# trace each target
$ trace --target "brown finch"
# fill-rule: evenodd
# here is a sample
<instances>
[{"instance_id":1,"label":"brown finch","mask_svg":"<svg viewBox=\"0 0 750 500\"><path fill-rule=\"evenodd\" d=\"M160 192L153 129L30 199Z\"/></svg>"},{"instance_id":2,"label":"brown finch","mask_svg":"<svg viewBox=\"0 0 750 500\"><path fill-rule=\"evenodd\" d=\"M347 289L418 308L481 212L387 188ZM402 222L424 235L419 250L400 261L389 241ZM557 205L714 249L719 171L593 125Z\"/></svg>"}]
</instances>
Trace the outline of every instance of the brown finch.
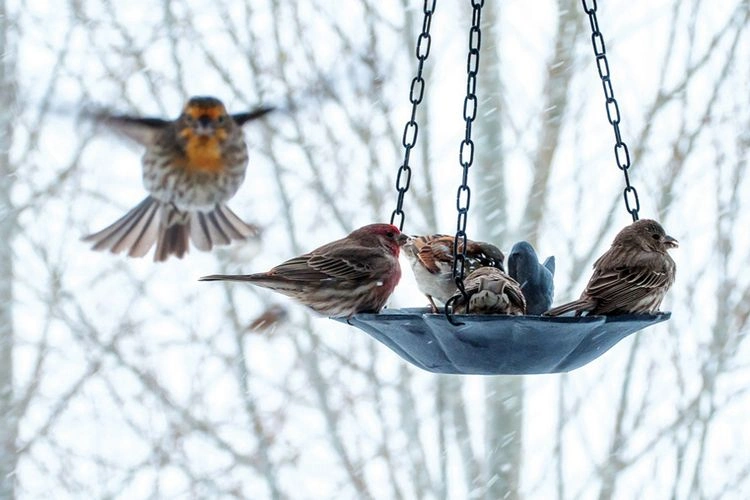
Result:
<instances>
[{"instance_id":1,"label":"brown finch","mask_svg":"<svg viewBox=\"0 0 750 500\"><path fill-rule=\"evenodd\" d=\"M248 113L228 114L222 102L212 97L192 97L177 120L117 115L100 112L90 114L91 118L110 127L142 144L146 149L142 161L144 186L150 194L139 204L120 219L101 231L87 236L83 240L93 242L94 250L127 251L129 257L143 257L156 242L155 261L165 261L171 254L181 259L187 251L191 239L196 248L206 251L217 245L227 245L233 240L242 240L258 234L258 227L246 224L224 204L234 196L243 182L248 162L248 154L241 127L245 123L260 117L274 109L269 107L263 107Z\"/></svg>"},{"instance_id":2,"label":"brown finch","mask_svg":"<svg viewBox=\"0 0 750 500\"><path fill-rule=\"evenodd\" d=\"M480 267L468 275L464 281L464 287L468 300L468 304L463 294L458 292L448 301L453 307L454 314L491 314L522 315L526 314L526 302L520 284L501 270L494 267Z\"/></svg>"},{"instance_id":3,"label":"brown finch","mask_svg":"<svg viewBox=\"0 0 750 500\"><path fill-rule=\"evenodd\" d=\"M678 247L678 240L666 234L659 222L646 219L637 221L626 227L617 234L611 246L594 264L594 272L581 296L578 300L551 309L544 314L551 316L557 316L574 310L577 317L585 313L592 315L647 314L656 313L666 293L674 282L676 269L675 263L666 250Z\"/></svg>"},{"instance_id":4,"label":"brown finch","mask_svg":"<svg viewBox=\"0 0 750 500\"><path fill-rule=\"evenodd\" d=\"M455 294L456 286L452 273L453 265L453 254L454 236L435 234L413 237L404 247L404 252L412 267L418 287L427 297L432 307L433 313L439 310L434 300L444 303ZM489 266L504 270L503 264L504 254L494 245L487 243L467 240L465 273L468 274L480 267Z\"/></svg>"},{"instance_id":5,"label":"brown finch","mask_svg":"<svg viewBox=\"0 0 750 500\"><path fill-rule=\"evenodd\" d=\"M319 313L331 317L350 317L358 313L375 313L381 310L400 279L401 271L398 259L400 248L409 238L391 224L371 224L358 229L342 239L329 243L301 256L286 261L267 272L248 275L214 275L202 277L201 281L229 280L236 281L246 281L258 286L265 287L295 299Z\"/></svg>"}]
</instances>

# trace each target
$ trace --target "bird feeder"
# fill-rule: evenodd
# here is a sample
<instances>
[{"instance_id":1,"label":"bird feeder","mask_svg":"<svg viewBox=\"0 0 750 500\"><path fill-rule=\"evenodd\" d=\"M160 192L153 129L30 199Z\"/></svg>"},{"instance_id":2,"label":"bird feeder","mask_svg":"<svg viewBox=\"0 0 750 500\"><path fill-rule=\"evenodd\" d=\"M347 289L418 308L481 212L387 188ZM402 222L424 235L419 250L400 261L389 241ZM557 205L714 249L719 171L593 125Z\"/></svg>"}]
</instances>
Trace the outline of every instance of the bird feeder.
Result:
<instances>
[{"instance_id":1,"label":"bird feeder","mask_svg":"<svg viewBox=\"0 0 750 500\"><path fill-rule=\"evenodd\" d=\"M337 320L359 328L415 366L434 373L450 374L513 375L568 372L593 361L626 337L649 326L668 320L672 313L634 315L563 317L528 316L435 314L426 308L387 309L377 314L361 314ZM463 286L466 240L466 225L471 193L467 177L475 153L471 136L472 124L477 114L476 79L478 71L481 34L480 25L483 0L471 0L473 11L467 65L467 90L463 110L466 132L460 148L460 161L463 168L462 182L457 191L458 222L453 252L454 261L453 274L458 290L464 293ZM402 142L405 149L404 160L398 171L396 185L398 197L390 222L403 230L404 219L403 200L411 180L410 153L416 142L418 129L416 111L424 95L425 81L421 73L430 51L430 29L436 1L425 0L422 30L417 39L416 52L418 67L410 88L411 116L405 127ZM627 146L622 140L619 127L620 119L619 109L613 93L603 37L599 29L596 13L596 1L590 7L586 0L581 1L589 20L596 63L606 99L607 116L615 135L615 159L625 178L624 200L626 208L634 220L638 220L639 204L638 195L629 178L630 159Z\"/></svg>"}]
</instances>

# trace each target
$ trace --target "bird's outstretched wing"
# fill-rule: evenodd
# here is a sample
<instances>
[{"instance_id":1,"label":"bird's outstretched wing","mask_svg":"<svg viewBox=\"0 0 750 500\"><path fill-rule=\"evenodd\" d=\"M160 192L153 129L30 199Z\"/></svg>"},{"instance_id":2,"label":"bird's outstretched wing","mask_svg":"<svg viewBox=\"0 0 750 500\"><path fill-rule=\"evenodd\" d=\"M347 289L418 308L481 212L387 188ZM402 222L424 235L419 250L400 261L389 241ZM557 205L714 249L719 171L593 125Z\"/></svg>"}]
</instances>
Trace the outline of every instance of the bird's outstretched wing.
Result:
<instances>
[{"instance_id":1,"label":"bird's outstretched wing","mask_svg":"<svg viewBox=\"0 0 750 500\"><path fill-rule=\"evenodd\" d=\"M276 109L276 107L272 106L263 106L247 112L231 114L232 119L240 126L244 125L246 123L260 118Z\"/></svg>"},{"instance_id":2,"label":"bird's outstretched wing","mask_svg":"<svg viewBox=\"0 0 750 500\"><path fill-rule=\"evenodd\" d=\"M114 114L104 109L91 109L83 111L81 115L84 118L89 119L108 128L117 133L129 138L142 145L147 146L153 143L157 134L162 130L171 125L171 121L153 117L141 117L128 115Z\"/></svg>"}]
</instances>

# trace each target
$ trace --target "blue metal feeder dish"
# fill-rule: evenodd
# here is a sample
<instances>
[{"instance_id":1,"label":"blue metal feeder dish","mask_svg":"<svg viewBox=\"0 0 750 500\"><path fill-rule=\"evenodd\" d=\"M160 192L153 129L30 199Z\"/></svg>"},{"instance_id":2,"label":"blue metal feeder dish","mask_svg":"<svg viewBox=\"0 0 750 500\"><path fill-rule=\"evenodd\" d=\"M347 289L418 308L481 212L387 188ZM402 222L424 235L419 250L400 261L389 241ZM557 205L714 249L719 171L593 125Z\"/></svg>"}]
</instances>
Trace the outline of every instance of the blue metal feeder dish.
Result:
<instances>
[{"instance_id":1,"label":"blue metal feeder dish","mask_svg":"<svg viewBox=\"0 0 750 500\"><path fill-rule=\"evenodd\" d=\"M479 315L455 315L454 320L462 325L452 325L443 314L434 314L427 308L406 308L402 309L387 309L377 314L358 314L349 319L339 317L335 320L357 327L387 346L405 360L418 367L434 373L476 375L514 375L560 373L576 369L596 359L625 337L649 326L668 320L672 316L669 312L651 315L594 316L574 317Z\"/></svg>"}]
</instances>

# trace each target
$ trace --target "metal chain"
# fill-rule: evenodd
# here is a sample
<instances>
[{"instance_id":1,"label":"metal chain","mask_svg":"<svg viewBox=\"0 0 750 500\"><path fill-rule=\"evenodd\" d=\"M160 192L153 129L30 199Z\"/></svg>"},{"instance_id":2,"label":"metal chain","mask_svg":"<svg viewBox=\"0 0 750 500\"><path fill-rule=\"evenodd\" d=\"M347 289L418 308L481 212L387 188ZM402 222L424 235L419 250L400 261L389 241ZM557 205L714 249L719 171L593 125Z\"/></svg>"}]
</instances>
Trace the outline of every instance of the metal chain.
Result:
<instances>
[{"instance_id":1,"label":"metal chain","mask_svg":"<svg viewBox=\"0 0 750 500\"><path fill-rule=\"evenodd\" d=\"M405 126L402 138L402 143L405 149L403 162L398 171L396 182L396 187L398 194L396 207L392 213L390 223L395 225L396 218L399 217L398 229L403 230L405 215L403 208L403 202L405 194L408 190L410 185L412 170L409 164L411 150L416 144L418 133L418 125L416 119L417 108L424 96L425 81L422 75L425 62L428 58L431 44L430 26L435 9L436 0L425 0L423 10L424 14L422 30L417 39L416 48L416 55L418 62L417 72L411 83L409 99L412 105L411 115Z\"/></svg>"},{"instance_id":2,"label":"metal chain","mask_svg":"<svg viewBox=\"0 0 750 500\"><path fill-rule=\"evenodd\" d=\"M587 0L582 0L583 9L588 16L592 32L591 39L599 75L601 79L605 96L607 117L614 130L615 138L614 154L618 168L623 172L626 186L623 193L626 209L631 215L635 222L639 217L640 204L638 194L634 186L630 184L629 171L631 164L628 148L622 139L619 126L621 118L618 104L614 96L603 35L600 31L596 14L597 8L596 0L591 0L592 7L589 7Z\"/></svg>"},{"instance_id":3,"label":"metal chain","mask_svg":"<svg viewBox=\"0 0 750 500\"><path fill-rule=\"evenodd\" d=\"M459 159L462 167L462 181L457 192L457 228L453 248L453 262L452 275L459 291L466 296L463 282L465 271L467 239L466 228L471 195L471 191L468 185L468 174L474 158L474 143L471 138L472 125L477 113L477 98L476 94L481 36L480 24L481 18L481 10L484 4L484 0L470 0L473 8L472 23L469 33L469 49L467 59L467 83L466 94L463 107L463 116L466 124L465 136L460 145Z\"/></svg>"}]
</instances>

